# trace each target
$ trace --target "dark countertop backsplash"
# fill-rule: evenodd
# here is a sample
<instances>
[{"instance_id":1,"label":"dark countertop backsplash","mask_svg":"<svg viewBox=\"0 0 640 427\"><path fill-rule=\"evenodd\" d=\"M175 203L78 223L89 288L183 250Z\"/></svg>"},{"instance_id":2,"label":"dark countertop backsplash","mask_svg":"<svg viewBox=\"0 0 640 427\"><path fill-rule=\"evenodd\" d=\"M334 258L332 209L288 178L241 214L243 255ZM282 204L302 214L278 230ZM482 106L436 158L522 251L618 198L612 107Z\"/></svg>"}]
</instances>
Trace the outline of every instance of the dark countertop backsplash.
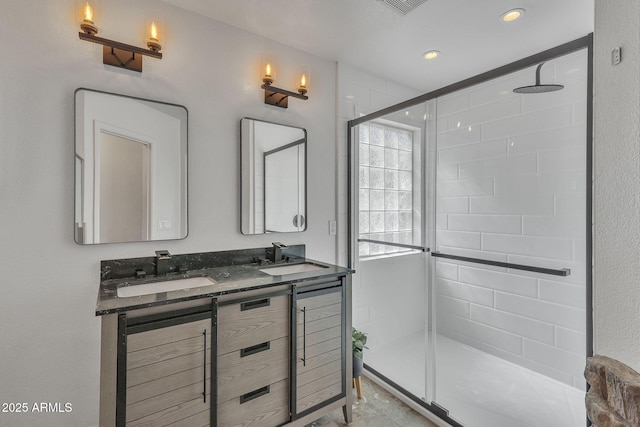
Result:
<instances>
[{"instance_id":1,"label":"dark countertop backsplash","mask_svg":"<svg viewBox=\"0 0 640 427\"><path fill-rule=\"evenodd\" d=\"M220 267L255 263L257 259L269 259L273 248L255 248L248 249L172 255L168 262L169 273L183 273L188 271L208 269ZM149 257L107 260L101 261L101 282L114 279L136 278L136 271L144 271L147 276L155 274L156 256ZM282 253L284 257L305 259L305 245L292 245L282 248Z\"/></svg>"},{"instance_id":2,"label":"dark countertop backsplash","mask_svg":"<svg viewBox=\"0 0 640 427\"><path fill-rule=\"evenodd\" d=\"M314 279L329 279L354 273L350 269L308 259L305 256L305 245L293 245L282 248L283 258L290 264L307 262L324 267L319 270L281 275L270 275L259 270L279 265L264 261L270 257L273 248L263 248L173 255L167 260L169 269L167 275L155 276L156 256L148 257L101 261L101 278L96 307L96 316L202 298L211 297L254 289L262 288ZM118 297L118 287L133 286L156 282L204 276L209 277L216 282L206 286L127 297Z\"/></svg>"}]
</instances>

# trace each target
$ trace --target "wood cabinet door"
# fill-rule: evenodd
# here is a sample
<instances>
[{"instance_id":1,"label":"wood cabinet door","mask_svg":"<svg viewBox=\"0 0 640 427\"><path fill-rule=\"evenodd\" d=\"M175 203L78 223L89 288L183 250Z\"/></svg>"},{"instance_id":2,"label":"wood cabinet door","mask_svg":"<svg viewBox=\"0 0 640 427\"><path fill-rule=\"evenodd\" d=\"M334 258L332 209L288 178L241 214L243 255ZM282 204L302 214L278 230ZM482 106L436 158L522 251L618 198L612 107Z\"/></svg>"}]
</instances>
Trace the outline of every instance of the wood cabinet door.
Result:
<instances>
[{"instance_id":1,"label":"wood cabinet door","mask_svg":"<svg viewBox=\"0 0 640 427\"><path fill-rule=\"evenodd\" d=\"M163 426L168 425L209 426L211 417L211 355L212 339L211 332L212 322L210 317L198 320L190 320L187 315L184 319L165 320L140 327L126 333L126 365L125 380L126 384L124 417L120 416L118 425L122 425L122 418L126 419L126 426Z\"/></svg>"},{"instance_id":2,"label":"wood cabinet door","mask_svg":"<svg viewBox=\"0 0 640 427\"><path fill-rule=\"evenodd\" d=\"M301 292L296 295L296 370L295 399L296 413L301 414L334 398L343 397L345 392L344 375L344 359L345 355L344 338L344 305L343 286L339 285L322 289L306 292Z\"/></svg>"}]
</instances>

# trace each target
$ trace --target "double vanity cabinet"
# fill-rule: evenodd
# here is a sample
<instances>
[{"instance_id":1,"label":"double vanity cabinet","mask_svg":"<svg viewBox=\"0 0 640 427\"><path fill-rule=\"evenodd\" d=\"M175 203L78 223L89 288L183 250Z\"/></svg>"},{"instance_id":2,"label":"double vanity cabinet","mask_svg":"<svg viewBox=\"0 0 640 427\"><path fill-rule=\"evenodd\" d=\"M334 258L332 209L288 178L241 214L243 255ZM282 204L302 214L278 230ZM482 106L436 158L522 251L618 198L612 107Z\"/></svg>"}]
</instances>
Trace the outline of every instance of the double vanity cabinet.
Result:
<instances>
[{"instance_id":1,"label":"double vanity cabinet","mask_svg":"<svg viewBox=\"0 0 640 427\"><path fill-rule=\"evenodd\" d=\"M102 315L101 395L100 426L106 426L284 426L302 426L341 406L346 420L351 422L351 361L350 270L334 266L307 261L288 264L317 266L309 271L272 275L269 270L253 263L227 266L215 266L198 270L214 280L210 286L127 297L117 297L117 287L138 285L135 279L118 279L102 280L97 313Z\"/></svg>"}]
</instances>

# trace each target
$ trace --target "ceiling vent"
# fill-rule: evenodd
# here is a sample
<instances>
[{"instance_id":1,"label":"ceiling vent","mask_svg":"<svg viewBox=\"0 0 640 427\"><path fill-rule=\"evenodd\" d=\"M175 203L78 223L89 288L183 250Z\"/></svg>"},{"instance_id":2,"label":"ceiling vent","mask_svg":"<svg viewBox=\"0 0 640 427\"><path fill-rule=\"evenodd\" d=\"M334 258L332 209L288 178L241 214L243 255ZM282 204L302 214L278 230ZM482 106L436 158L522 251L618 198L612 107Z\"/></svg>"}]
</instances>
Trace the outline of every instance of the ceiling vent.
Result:
<instances>
[{"instance_id":1,"label":"ceiling vent","mask_svg":"<svg viewBox=\"0 0 640 427\"><path fill-rule=\"evenodd\" d=\"M426 2L428 0L380 0L389 6L394 10L400 14L405 15L412 11L419 6Z\"/></svg>"}]
</instances>

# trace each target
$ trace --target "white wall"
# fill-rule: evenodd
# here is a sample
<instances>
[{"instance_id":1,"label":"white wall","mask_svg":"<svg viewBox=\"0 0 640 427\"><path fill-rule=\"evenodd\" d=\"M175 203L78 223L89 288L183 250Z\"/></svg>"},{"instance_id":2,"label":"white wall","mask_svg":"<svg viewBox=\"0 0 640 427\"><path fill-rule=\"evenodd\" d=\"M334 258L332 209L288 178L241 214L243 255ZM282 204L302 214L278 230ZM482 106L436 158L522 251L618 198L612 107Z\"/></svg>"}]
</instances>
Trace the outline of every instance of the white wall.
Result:
<instances>
[{"instance_id":1,"label":"white wall","mask_svg":"<svg viewBox=\"0 0 640 427\"><path fill-rule=\"evenodd\" d=\"M617 1L595 0L594 70L594 352L620 360L640 372L640 281L640 74L640 3L635 0L623 0ZM611 50L622 46L622 62L616 66L611 66Z\"/></svg>"},{"instance_id":2,"label":"white wall","mask_svg":"<svg viewBox=\"0 0 640 427\"><path fill-rule=\"evenodd\" d=\"M306 243L309 257L335 263L337 237L328 235L327 222L336 218L335 113L336 64L158 2L113 0L101 2L101 14L95 17L104 37L143 47L144 21L154 9L163 16L166 29L161 31L164 59L144 59L143 74L114 70L102 64L102 47L79 40L75 7L82 4L72 0L49 2L26 0L18 2L4 2L0 28L0 76L0 222L0 257L2 261L0 311L2 354L0 365L0 402L71 402L73 411L67 414L0 414L0 424L15 426L89 426L98 424L100 321L94 314L99 278L100 259L152 256L156 249L167 249L174 254L268 246L274 236L244 236L240 234L239 189L239 120L246 116L307 128L308 132L309 168L309 220L307 232L279 237L284 244ZM79 86L185 105L189 111L189 235L186 240L90 246L78 246L73 241L74 116L73 93ZM312 76L308 102L292 99L287 110L265 105L261 89L260 60L265 54L278 57L280 82L289 90L301 65L311 70Z\"/></svg>"}]
</instances>

